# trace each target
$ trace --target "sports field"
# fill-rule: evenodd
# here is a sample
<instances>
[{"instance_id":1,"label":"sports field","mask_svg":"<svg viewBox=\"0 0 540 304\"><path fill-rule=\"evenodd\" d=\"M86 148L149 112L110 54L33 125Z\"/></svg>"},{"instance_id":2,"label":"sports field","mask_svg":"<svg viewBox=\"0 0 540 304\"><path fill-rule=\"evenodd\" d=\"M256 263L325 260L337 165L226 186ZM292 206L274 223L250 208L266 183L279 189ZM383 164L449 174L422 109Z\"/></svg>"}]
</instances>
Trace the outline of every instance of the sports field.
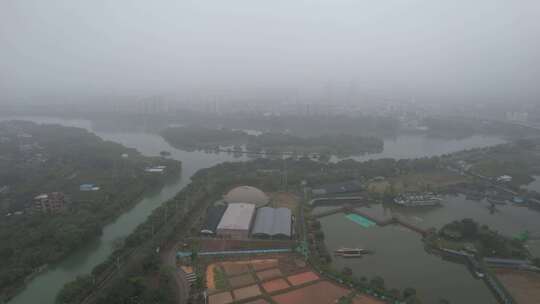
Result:
<instances>
[{"instance_id":1,"label":"sports field","mask_svg":"<svg viewBox=\"0 0 540 304\"><path fill-rule=\"evenodd\" d=\"M281 290L289 288L291 286L285 280L280 278L275 280L266 282L262 284L262 285L264 289L267 293L272 293Z\"/></svg>"},{"instance_id":2,"label":"sports field","mask_svg":"<svg viewBox=\"0 0 540 304\"><path fill-rule=\"evenodd\" d=\"M370 228L368 227L376 226L376 223L368 219L357 214L347 214L345 217L350 220L360 225L365 228Z\"/></svg>"},{"instance_id":3,"label":"sports field","mask_svg":"<svg viewBox=\"0 0 540 304\"><path fill-rule=\"evenodd\" d=\"M286 279L294 286L296 286L304 284L310 282L315 281L319 279L319 276L314 273L310 271L290 276Z\"/></svg>"},{"instance_id":4,"label":"sports field","mask_svg":"<svg viewBox=\"0 0 540 304\"><path fill-rule=\"evenodd\" d=\"M326 281L322 281L287 293L277 295L272 297L272 300L278 304L324 304L335 303L340 298L349 294L351 291Z\"/></svg>"},{"instance_id":5,"label":"sports field","mask_svg":"<svg viewBox=\"0 0 540 304\"><path fill-rule=\"evenodd\" d=\"M246 304L296 304L321 304L334 303L343 296L351 295L352 290L333 282L328 281L310 269L308 265L297 256L287 255L279 256L273 255L265 258L222 261L209 264L206 273L208 282L209 304L227 304L239 302ZM383 302L367 296L357 295L352 300L352 304L383 304Z\"/></svg>"}]
</instances>

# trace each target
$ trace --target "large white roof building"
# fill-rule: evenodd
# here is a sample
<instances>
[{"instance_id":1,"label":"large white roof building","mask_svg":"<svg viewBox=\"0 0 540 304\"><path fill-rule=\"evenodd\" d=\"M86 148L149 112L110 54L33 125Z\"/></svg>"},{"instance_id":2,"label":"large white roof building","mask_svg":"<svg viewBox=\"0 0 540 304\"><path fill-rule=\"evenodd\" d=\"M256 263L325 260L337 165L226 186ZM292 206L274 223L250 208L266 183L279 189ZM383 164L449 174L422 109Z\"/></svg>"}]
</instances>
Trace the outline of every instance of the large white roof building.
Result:
<instances>
[{"instance_id":1,"label":"large white roof building","mask_svg":"<svg viewBox=\"0 0 540 304\"><path fill-rule=\"evenodd\" d=\"M228 205L228 206L217 228L217 235L228 238L241 239L248 238L249 234L250 227L252 222L255 210L255 205L247 203L232 203Z\"/></svg>"}]
</instances>

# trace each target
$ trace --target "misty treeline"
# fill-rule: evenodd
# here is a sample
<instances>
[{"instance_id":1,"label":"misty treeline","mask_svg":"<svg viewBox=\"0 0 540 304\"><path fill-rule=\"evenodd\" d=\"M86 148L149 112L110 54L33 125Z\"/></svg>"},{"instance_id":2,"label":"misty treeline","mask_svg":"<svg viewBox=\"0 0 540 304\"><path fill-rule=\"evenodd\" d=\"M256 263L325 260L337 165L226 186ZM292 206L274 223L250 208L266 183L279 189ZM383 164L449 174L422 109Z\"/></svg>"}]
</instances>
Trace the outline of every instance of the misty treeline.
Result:
<instances>
[{"instance_id":1,"label":"misty treeline","mask_svg":"<svg viewBox=\"0 0 540 304\"><path fill-rule=\"evenodd\" d=\"M366 153L373 153L382 152L384 143L381 139L373 137L365 137L342 134L329 135L327 134L310 137L302 137L289 134L279 133L263 133L259 135L251 135L239 130L225 129L214 129L191 126L187 127L179 127L167 128L160 133L166 140L174 146L181 149L223 149L232 146L237 146L235 150L239 149L238 146L245 146L247 153L266 153L270 155L278 153L286 153L294 155L300 155L319 154L345 156L356 155Z\"/></svg>"}]
</instances>

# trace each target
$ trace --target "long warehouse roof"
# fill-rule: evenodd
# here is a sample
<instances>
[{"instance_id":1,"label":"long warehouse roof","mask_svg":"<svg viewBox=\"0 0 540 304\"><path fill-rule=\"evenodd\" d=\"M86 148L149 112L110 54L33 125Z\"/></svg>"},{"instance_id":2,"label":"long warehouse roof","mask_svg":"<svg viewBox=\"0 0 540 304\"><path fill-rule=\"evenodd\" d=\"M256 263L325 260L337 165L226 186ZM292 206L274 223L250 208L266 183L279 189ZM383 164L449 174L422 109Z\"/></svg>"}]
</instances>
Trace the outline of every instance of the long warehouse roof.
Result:
<instances>
[{"instance_id":1,"label":"long warehouse roof","mask_svg":"<svg viewBox=\"0 0 540 304\"><path fill-rule=\"evenodd\" d=\"M264 207L257 210L257 213L254 225L252 230L252 234L256 235L257 234L262 235L275 236L279 235L289 237L291 236L291 213L290 209L286 208L276 208Z\"/></svg>"},{"instance_id":2,"label":"long warehouse roof","mask_svg":"<svg viewBox=\"0 0 540 304\"><path fill-rule=\"evenodd\" d=\"M255 208L255 204L239 203L233 203L229 204L217 228L218 230L222 229L239 230L249 230L251 222L254 212Z\"/></svg>"}]
</instances>

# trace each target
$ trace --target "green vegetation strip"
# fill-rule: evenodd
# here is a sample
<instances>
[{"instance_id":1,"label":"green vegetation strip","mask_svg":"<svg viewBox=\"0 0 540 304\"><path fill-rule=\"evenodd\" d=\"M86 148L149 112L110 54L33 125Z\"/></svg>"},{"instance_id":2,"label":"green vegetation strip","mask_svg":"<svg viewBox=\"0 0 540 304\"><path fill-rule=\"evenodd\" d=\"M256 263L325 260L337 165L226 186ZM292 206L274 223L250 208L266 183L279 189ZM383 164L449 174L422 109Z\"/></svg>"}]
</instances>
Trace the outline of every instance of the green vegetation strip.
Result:
<instances>
[{"instance_id":1,"label":"green vegetation strip","mask_svg":"<svg viewBox=\"0 0 540 304\"><path fill-rule=\"evenodd\" d=\"M219 267L215 267L213 268L214 274L214 283L217 290L223 290L228 288L228 286L226 276L223 270L222 271Z\"/></svg>"},{"instance_id":2,"label":"green vegetation strip","mask_svg":"<svg viewBox=\"0 0 540 304\"><path fill-rule=\"evenodd\" d=\"M369 228L373 226L376 226L376 223L366 218L356 214L349 214L345 216L348 219L356 223L365 228Z\"/></svg>"}]
</instances>

